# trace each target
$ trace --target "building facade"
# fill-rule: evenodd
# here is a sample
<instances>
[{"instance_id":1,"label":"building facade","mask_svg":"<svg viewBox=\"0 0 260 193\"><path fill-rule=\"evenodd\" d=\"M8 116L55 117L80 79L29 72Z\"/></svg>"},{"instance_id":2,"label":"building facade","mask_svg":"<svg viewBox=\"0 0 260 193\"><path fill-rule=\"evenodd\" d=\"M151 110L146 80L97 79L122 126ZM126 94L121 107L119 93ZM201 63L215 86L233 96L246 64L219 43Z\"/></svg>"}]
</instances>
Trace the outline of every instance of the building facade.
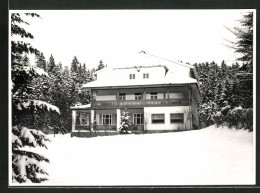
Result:
<instances>
[{"instance_id":1,"label":"building facade","mask_svg":"<svg viewBox=\"0 0 260 193\"><path fill-rule=\"evenodd\" d=\"M201 99L196 75L196 71L193 66L181 63L174 62L145 53L139 53L138 59L133 63L136 65L117 68L105 68L96 72L96 80L83 85L83 89L91 89L92 99L91 104L72 107L72 135L77 136L87 136L117 134L121 125L121 116L124 111L129 114L131 123L130 130L135 133L141 133L164 132L197 129L199 127L198 114L198 103Z\"/></svg>"}]
</instances>

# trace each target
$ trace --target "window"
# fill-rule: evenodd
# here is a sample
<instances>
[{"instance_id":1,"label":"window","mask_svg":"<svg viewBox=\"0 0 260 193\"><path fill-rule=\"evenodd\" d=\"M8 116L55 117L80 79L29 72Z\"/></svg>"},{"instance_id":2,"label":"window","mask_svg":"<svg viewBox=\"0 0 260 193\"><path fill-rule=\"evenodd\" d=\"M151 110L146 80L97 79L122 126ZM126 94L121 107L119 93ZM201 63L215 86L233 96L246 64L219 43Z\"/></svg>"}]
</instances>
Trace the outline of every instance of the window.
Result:
<instances>
[{"instance_id":1,"label":"window","mask_svg":"<svg viewBox=\"0 0 260 193\"><path fill-rule=\"evenodd\" d=\"M152 114L152 123L164 123L165 121L164 122L165 118L164 114Z\"/></svg>"},{"instance_id":2,"label":"window","mask_svg":"<svg viewBox=\"0 0 260 193\"><path fill-rule=\"evenodd\" d=\"M135 74L130 74L129 77L129 79L135 79Z\"/></svg>"},{"instance_id":3,"label":"window","mask_svg":"<svg viewBox=\"0 0 260 193\"><path fill-rule=\"evenodd\" d=\"M110 114L103 114L102 121L103 119L103 125L111 125L112 121L112 115Z\"/></svg>"},{"instance_id":4,"label":"window","mask_svg":"<svg viewBox=\"0 0 260 193\"><path fill-rule=\"evenodd\" d=\"M135 100L141 100L142 98L142 94L140 93L135 93Z\"/></svg>"},{"instance_id":5,"label":"window","mask_svg":"<svg viewBox=\"0 0 260 193\"><path fill-rule=\"evenodd\" d=\"M157 99L157 93L156 92L152 92L150 93L151 99Z\"/></svg>"},{"instance_id":6,"label":"window","mask_svg":"<svg viewBox=\"0 0 260 193\"><path fill-rule=\"evenodd\" d=\"M149 77L149 73L143 73L143 79L148 79Z\"/></svg>"},{"instance_id":7,"label":"window","mask_svg":"<svg viewBox=\"0 0 260 193\"><path fill-rule=\"evenodd\" d=\"M85 113L81 113L81 125L90 125L88 124L89 120L89 114Z\"/></svg>"},{"instance_id":8,"label":"window","mask_svg":"<svg viewBox=\"0 0 260 193\"><path fill-rule=\"evenodd\" d=\"M134 114L134 125L143 125L143 114Z\"/></svg>"},{"instance_id":9,"label":"window","mask_svg":"<svg viewBox=\"0 0 260 193\"><path fill-rule=\"evenodd\" d=\"M85 125L89 125L89 113L83 112L77 112L76 117L76 125L80 125L84 126Z\"/></svg>"},{"instance_id":10,"label":"window","mask_svg":"<svg viewBox=\"0 0 260 193\"><path fill-rule=\"evenodd\" d=\"M183 113L180 113L176 114L170 114L170 119L171 123L183 123L184 121L184 114Z\"/></svg>"},{"instance_id":11,"label":"window","mask_svg":"<svg viewBox=\"0 0 260 193\"><path fill-rule=\"evenodd\" d=\"M124 93L119 93L119 100L126 100L126 94Z\"/></svg>"}]
</instances>

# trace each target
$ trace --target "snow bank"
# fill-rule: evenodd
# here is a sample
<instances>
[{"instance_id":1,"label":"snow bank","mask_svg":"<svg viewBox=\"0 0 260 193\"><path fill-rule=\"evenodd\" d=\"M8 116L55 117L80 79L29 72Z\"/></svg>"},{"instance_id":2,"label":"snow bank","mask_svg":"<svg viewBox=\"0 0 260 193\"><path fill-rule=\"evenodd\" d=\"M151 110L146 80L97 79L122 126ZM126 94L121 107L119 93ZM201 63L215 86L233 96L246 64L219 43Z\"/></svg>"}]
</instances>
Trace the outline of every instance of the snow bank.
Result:
<instances>
[{"instance_id":1,"label":"snow bank","mask_svg":"<svg viewBox=\"0 0 260 193\"><path fill-rule=\"evenodd\" d=\"M218 128L212 126L207 128L199 130L181 132L157 134L123 135L89 138L82 138L72 137L68 134L64 135L49 136L53 142L48 145L48 150L41 148L35 149L50 159L50 164L44 163L49 175L49 180L40 185L84 185L88 186L113 185L242 185L255 183L254 167L253 138L253 133L243 130L228 129L224 127Z\"/></svg>"}]
</instances>

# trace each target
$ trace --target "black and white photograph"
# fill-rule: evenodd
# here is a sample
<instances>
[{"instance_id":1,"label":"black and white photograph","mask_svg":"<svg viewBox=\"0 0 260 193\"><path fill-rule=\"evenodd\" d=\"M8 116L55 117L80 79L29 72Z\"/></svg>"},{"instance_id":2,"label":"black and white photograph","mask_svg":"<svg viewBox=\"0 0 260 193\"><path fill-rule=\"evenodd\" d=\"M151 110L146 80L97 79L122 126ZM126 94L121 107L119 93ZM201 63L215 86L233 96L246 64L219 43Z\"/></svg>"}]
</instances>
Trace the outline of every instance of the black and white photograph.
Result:
<instances>
[{"instance_id":1,"label":"black and white photograph","mask_svg":"<svg viewBox=\"0 0 260 193\"><path fill-rule=\"evenodd\" d=\"M178 10L172 9L126 10L9 10L9 172L9 186L88 186L173 186L256 185L255 149L255 108L256 22L256 9L189 9Z\"/></svg>"}]
</instances>

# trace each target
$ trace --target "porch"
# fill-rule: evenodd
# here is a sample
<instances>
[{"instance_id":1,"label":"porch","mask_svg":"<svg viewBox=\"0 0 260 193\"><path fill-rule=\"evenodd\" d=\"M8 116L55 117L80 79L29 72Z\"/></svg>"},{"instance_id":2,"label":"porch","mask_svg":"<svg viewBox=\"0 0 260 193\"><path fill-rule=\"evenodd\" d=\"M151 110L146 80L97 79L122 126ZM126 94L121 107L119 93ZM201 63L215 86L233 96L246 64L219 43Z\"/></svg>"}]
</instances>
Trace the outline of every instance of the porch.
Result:
<instances>
[{"instance_id":1,"label":"porch","mask_svg":"<svg viewBox=\"0 0 260 193\"><path fill-rule=\"evenodd\" d=\"M90 104L89 106L84 105L80 106L71 107L72 111L72 136L87 137L101 136L108 135L114 135L118 134L120 129L121 123L121 114L125 109L100 109L96 110L90 108ZM129 130L133 133L143 133L144 131L143 117L139 116L139 117L135 116L143 114L143 109L128 109L127 112L129 113L132 124L130 125Z\"/></svg>"}]
</instances>

